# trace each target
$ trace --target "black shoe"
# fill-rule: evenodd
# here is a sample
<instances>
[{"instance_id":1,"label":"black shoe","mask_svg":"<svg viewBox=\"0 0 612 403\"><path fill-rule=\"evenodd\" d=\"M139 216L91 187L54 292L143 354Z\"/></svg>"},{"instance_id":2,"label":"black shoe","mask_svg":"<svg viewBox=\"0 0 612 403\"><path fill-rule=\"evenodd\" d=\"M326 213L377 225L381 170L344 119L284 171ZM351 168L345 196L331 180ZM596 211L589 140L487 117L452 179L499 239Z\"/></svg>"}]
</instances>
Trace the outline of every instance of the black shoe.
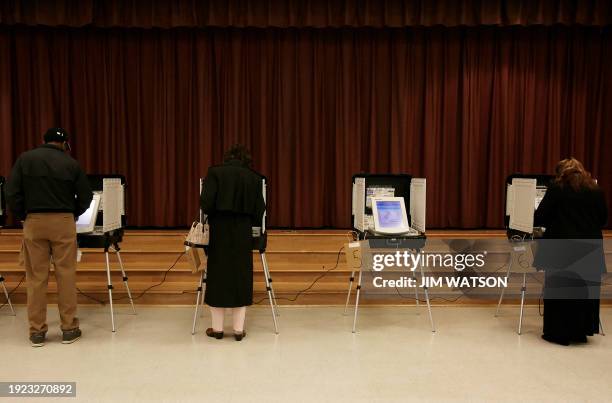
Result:
<instances>
[{"instance_id":1,"label":"black shoe","mask_svg":"<svg viewBox=\"0 0 612 403\"><path fill-rule=\"evenodd\" d=\"M82 333L80 329L76 328L71 330L63 331L62 344L70 344L76 341L81 337Z\"/></svg>"},{"instance_id":2,"label":"black shoe","mask_svg":"<svg viewBox=\"0 0 612 403\"><path fill-rule=\"evenodd\" d=\"M224 335L223 331L219 332L214 331L211 327L206 330L206 334L208 337L212 337L217 339L221 339L225 336Z\"/></svg>"},{"instance_id":3,"label":"black shoe","mask_svg":"<svg viewBox=\"0 0 612 403\"><path fill-rule=\"evenodd\" d=\"M42 332L38 332L40 333L34 333L30 335L29 339L31 342L31 346L34 347L40 347L44 346L46 337L46 333Z\"/></svg>"},{"instance_id":4,"label":"black shoe","mask_svg":"<svg viewBox=\"0 0 612 403\"><path fill-rule=\"evenodd\" d=\"M241 332L243 333L234 333L234 337L236 341L241 341L245 336L246 338L246 331Z\"/></svg>"},{"instance_id":5,"label":"black shoe","mask_svg":"<svg viewBox=\"0 0 612 403\"><path fill-rule=\"evenodd\" d=\"M569 346L569 340L567 340L551 336L545 334L541 336L542 339L551 343L558 344L564 346Z\"/></svg>"}]
</instances>

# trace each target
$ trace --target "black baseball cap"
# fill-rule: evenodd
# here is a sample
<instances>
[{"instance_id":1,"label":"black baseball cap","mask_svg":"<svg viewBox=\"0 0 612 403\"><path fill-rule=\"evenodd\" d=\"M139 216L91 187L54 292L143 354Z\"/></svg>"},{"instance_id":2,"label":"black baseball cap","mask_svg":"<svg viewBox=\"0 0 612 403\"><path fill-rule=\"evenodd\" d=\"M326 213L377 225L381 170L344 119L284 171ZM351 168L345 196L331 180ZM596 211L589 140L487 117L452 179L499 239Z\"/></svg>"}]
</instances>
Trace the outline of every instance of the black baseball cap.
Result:
<instances>
[{"instance_id":1,"label":"black baseball cap","mask_svg":"<svg viewBox=\"0 0 612 403\"><path fill-rule=\"evenodd\" d=\"M44 135L44 139L45 143L54 142L61 142L59 143L67 142L69 138L69 134L68 133L65 129L61 128L49 128Z\"/></svg>"}]
</instances>

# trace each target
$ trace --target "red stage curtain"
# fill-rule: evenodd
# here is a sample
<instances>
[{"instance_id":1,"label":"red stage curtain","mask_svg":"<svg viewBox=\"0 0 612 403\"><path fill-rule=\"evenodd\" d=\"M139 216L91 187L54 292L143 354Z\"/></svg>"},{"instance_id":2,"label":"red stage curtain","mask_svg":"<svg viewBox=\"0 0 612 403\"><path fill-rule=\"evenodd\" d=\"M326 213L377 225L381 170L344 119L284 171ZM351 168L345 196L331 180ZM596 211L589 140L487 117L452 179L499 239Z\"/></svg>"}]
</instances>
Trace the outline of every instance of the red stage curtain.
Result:
<instances>
[{"instance_id":1,"label":"red stage curtain","mask_svg":"<svg viewBox=\"0 0 612 403\"><path fill-rule=\"evenodd\" d=\"M358 172L404 172L428 178L428 227L502 227L504 178L512 172L550 173L558 160L571 155L583 160L612 198L612 36L607 28L558 27L371 29L189 29L155 30L0 27L0 174L6 175L18 154L38 144L45 128L60 124L75 135L73 154L90 173L124 173L129 183L128 209L131 226L176 226L188 224L197 215L198 179L210 164L220 163L223 149L238 141L252 148L256 168L270 178L270 225L286 227L349 227L351 175Z\"/></svg>"},{"instance_id":2,"label":"red stage curtain","mask_svg":"<svg viewBox=\"0 0 612 403\"><path fill-rule=\"evenodd\" d=\"M89 26L102 27L162 28L189 27L298 27L395 27L422 26L533 25L574 24L603 26L612 24L612 6L609 0L386 0L154 0L4 0L0 4L0 24L18 24L77 27Z\"/></svg>"}]
</instances>

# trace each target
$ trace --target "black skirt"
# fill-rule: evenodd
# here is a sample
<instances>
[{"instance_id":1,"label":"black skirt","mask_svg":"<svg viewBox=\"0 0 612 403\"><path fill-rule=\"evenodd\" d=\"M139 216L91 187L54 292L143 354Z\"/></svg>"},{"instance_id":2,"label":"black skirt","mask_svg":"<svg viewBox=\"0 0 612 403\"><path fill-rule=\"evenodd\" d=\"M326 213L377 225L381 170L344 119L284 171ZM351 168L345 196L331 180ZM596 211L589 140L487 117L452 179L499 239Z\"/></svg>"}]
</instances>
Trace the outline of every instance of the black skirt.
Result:
<instances>
[{"instance_id":1,"label":"black skirt","mask_svg":"<svg viewBox=\"0 0 612 403\"><path fill-rule=\"evenodd\" d=\"M252 247L252 221L251 216L231 213L216 213L209 216L210 238L208 249L207 282L206 280L205 303L213 307L239 307L251 305L253 300L253 270Z\"/></svg>"},{"instance_id":2,"label":"black skirt","mask_svg":"<svg viewBox=\"0 0 612 403\"><path fill-rule=\"evenodd\" d=\"M543 334L553 339L567 343L580 340L584 341L586 336L591 336L599 332L600 281L586 281L574 273L566 271L554 271L546 273L544 289L544 307Z\"/></svg>"},{"instance_id":3,"label":"black skirt","mask_svg":"<svg viewBox=\"0 0 612 403\"><path fill-rule=\"evenodd\" d=\"M545 282L543 291L544 307L543 334L549 338L566 343L574 341L584 341L586 336L591 336L599 331L599 312L601 277L606 271L603 244L602 239L544 239L539 241L534 266L545 269Z\"/></svg>"}]
</instances>

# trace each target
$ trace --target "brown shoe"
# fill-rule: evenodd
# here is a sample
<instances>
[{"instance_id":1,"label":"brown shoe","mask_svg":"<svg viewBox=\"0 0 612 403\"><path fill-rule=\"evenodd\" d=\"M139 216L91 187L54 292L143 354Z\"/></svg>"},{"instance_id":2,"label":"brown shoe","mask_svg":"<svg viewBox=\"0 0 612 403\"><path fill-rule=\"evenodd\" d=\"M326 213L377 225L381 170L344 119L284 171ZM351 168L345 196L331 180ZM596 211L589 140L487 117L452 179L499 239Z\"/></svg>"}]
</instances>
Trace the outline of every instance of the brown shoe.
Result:
<instances>
[{"instance_id":1,"label":"brown shoe","mask_svg":"<svg viewBox=\"0 0 612 403\"><path fill-rule=\"evenodd\" d=\"M241 341L245 336L246 338L246 331L241 332L243 333L234 333L234 337L236 341Z\"/></svg>"},{"instance_id":2,"label":"brown shoe","mask_svg":"<svg viewBox=\"0 0 612 403\"><path fill-rule=\"evenodd\" d=\"M221 339L225 336L224 335L223 331L219 332L214 331L212 328L208 328L207 330L206 328L206 334L208 337L212 337L217 339Z\"/></svg>"}]
</instances>

